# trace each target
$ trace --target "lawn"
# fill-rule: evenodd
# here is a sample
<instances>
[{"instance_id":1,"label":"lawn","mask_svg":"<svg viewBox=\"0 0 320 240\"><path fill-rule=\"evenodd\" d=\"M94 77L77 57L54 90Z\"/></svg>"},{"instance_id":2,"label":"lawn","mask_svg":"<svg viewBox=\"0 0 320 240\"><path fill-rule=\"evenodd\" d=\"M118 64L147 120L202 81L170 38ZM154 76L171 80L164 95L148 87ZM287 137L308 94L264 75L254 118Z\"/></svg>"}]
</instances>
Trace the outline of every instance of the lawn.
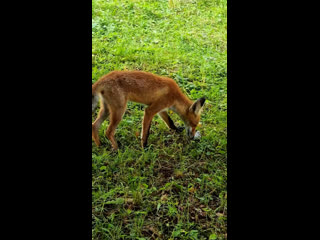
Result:
<instances>
[{"instance_id":1,"label":"lawn","mask_svg":"<svg viewBox=\"0 0 320 240\"><path fill-rule=\"evenodd\" d=\"M156 115L152 122L147 150L142 150L140 143L140 134L144 106L136 103L129 103L123 119L117 128L116 139L122 144L117 152L112 151L110 143L105 136L108 120L102 125L100 133L102 144L98 149L92 141L92 239L227 239L227 225L227 0L161 0L157 1L147 0L92 0L92 84L102 76L114 70L142 70L173 78L189 98L195 100L203 96L207 98L202 114L199 127L202 137L199 141L188 141L184 133L178 134L167 128L164 122ZM182 121L173 113L169 113L176 125L183 126ZM92 116L93 122L97 114L98 110Z\"/></svg>"}]
</instances>

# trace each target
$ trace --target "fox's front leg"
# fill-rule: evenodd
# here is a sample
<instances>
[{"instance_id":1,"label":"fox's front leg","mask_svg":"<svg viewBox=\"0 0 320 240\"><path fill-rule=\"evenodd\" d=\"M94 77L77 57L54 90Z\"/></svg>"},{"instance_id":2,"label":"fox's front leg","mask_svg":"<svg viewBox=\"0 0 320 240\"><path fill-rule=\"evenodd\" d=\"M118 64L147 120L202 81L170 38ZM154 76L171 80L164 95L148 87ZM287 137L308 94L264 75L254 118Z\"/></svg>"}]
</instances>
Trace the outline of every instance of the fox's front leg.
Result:
<instances>
[{"instance_id":1,"label":"fox's front leg","mask_svg":"<svg viewBox=\"0 0 320 240\"><path fill-rule=\"evenodd\" d=\"M149 136L149 132L151 124L152 119L154 115L155 114L148 113L147 109L146 108L143 120L142 130L141 137L141 144L144 149L147 145L147 141Z\"/></svg>"},{"instance_id":2,"label":"fox's front leg","mask_svg":"<svg viewBox=\"0 0 320 240\"><path fill-rule=\"evenodd\" d=\"M144 149L147 145L147 142L152 119L154 116L164 108L162 105L157 104L153 104L151 105L145 109L144 115L143 122L141 137L141 144ZM160 103L162 102L160 101L159 101Z\"/></svg>"},{"instance_id":3,"label":"fox's front leg","mask_svg":"<svg viewBox=\"0 0 320 240\"><path fill-rule=\"evenodd\" d=\"M170 117L166 111L163 111L159 113L159 115L169 128L174 130L178 132L182 132L184 129L184 127L176 127L173 121Z\"/></svg>"}]
</instances>

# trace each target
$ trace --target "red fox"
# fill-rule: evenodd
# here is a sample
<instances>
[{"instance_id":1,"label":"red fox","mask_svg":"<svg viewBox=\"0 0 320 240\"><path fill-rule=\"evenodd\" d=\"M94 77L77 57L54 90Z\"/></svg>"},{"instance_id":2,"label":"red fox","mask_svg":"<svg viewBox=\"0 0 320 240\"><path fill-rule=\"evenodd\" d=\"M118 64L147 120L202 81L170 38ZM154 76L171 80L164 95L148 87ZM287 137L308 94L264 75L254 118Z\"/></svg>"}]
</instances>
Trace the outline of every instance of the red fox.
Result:
<instances>
[{"instance_id":1,"label":"red fox","mask_svg":"<svg viewBox=\"0 0 320 240\"><path fill-rule=\"evenodd\" d=\"M157 114L161 117L169 128L180 132L182 128L177 128L168 114L166 110L170 109L179 115L185 125L186 133L189 138L193 139L195 135L197 126L200 120L200 115L205 101L204 97L192 102L188 97L183 94L178 85L173 79L156 75L155 74L139 71L113 71L99 79L97 82L92 85L92 113L97 107L100 98L100 110L97 118L92 125L92 137L97 146L101 145L98 134L100 126L107 118L110 114L110 123L106 131L106 135L112 145L113 149L118 150L118 144L114 137L116 128L121 120L126 109L127 102L131 101L144 104L148 106L144 112L144 116L142 125L141 140L142 147L146 147L152 118Z\"/></svg>"}]
</instances>

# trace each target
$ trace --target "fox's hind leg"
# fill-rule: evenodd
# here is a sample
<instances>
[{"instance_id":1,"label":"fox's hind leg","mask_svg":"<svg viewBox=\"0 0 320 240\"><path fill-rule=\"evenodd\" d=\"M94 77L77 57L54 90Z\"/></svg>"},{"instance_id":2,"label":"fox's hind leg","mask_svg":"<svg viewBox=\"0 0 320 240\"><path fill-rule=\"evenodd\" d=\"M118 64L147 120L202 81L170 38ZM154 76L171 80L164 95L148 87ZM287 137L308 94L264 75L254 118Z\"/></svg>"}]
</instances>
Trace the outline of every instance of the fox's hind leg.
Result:
<instances>
[{"instance_id":1,"label":"fox's hind leg","mask_svg":"<svg viewBox=\"0 0 320 240\"><path fill-rule=\"evenodd\" d=\"M109 111L107 106L105 103L101 103L100 108L100 110L97 118L93 124L92 125L92 137L97 146L100 146L101 144L99 137L99 130L101 126L101 125L107 118L109 114Z\"/></svg>"},{"instance_id":2,"label":"fox's hind leg","mask_svg":"<svg viewBox=\"0 0 320 240\"><path fill-rule=\"evenodd\" d=\"M124 113L126 109L126 103L123 105L121 105L117 107L112 107L111 105L110 123L106 131L106 135L107 137L110 141L114 150L116 150L118 149L118 145L116 140L114 136L115 134L116 128L122 119Z\"/></svg>"}]
</instances>

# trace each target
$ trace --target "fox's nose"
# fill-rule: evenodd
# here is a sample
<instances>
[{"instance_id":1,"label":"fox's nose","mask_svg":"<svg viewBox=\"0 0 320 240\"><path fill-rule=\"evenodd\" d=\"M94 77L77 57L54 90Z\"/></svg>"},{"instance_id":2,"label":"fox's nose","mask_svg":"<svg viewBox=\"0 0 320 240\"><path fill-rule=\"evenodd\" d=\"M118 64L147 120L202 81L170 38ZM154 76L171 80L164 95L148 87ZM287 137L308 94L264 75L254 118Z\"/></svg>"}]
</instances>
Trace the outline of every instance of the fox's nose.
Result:
<instances>
[{"instance_id":1,"label":"fox's nose","mask_svg":"<svg viewBox=\"0 0 320 240\"><path fill-rule=\"evenodd\" d=\"M194 136L192 132L192 128L186 127L186 132L187 136L191 141L194 137Z\"/></svg>"},{"instance_id":2,"label":"fox's nose","mask_svg":"<svg viewBox=\"0 0 320 240\"><path fill-rule=\"evenodd\" d=\"M194 134L193 136L192 132L188 132L188 136L190 140L191 138L191 141L194 137Z\"/></svg>"}]
</instances>

